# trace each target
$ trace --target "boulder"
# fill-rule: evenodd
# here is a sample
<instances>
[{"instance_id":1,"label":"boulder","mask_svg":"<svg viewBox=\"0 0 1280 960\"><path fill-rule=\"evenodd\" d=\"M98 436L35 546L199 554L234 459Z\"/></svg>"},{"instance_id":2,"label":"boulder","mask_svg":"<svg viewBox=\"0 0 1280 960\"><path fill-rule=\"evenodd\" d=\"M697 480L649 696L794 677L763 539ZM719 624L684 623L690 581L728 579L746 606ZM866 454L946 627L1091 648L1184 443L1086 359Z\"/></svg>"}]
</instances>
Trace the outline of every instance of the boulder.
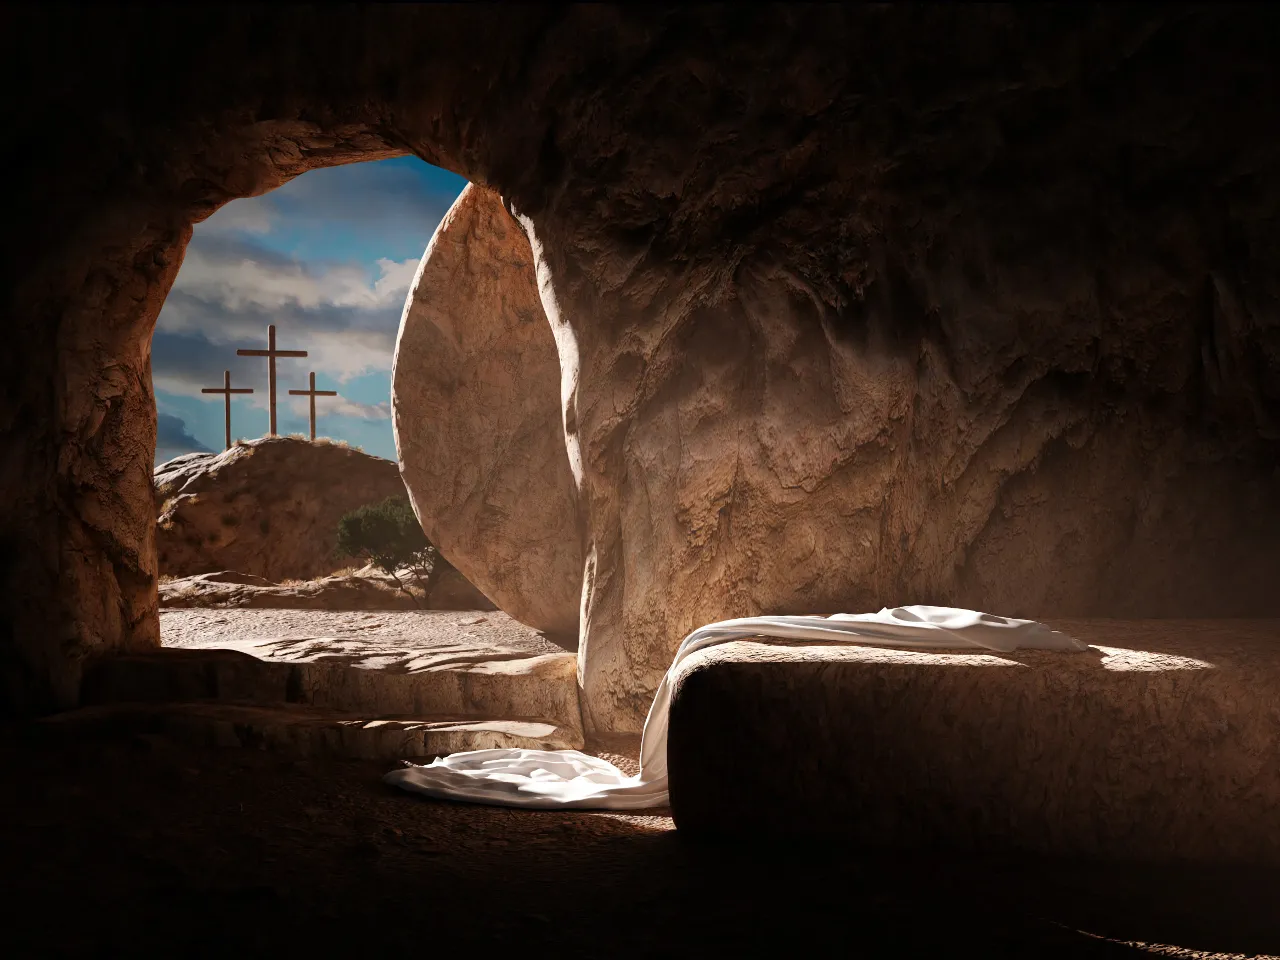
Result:
<instances>
[{"instance_id":1,"label":"boulder","mask_svg":"<svg viewBox=\"0 0 1280 960\"><path fill-rule=\"evenodd\" d=\"M555 341L541 304L530 243L497 194L473 184L465 189L441 223L425 253L401 323L393 369L392 406L398 455L405 484L426 534L460 571L506 612L524 623L561 636L574 636L578 623L582 564L573 479L566 451L560 404L560 370Z\"/></svg>"},{"instance_id":2,"label":"boulder","mask_svg":"<svg viewBox=\"0 0 1280 960\"><path fill-rule=\"evenodd\" d=\"M225 452L189 454L157 466L153 477L158 515L157 540L160 573L178 578L221 571L234 571L276 582L288 579L309 580L361 562L335 553L337 524L343 515L364 504L405 493L395 463L332 442L283 437L269 437L237 444Z\"/></svg>"}]
</instances>

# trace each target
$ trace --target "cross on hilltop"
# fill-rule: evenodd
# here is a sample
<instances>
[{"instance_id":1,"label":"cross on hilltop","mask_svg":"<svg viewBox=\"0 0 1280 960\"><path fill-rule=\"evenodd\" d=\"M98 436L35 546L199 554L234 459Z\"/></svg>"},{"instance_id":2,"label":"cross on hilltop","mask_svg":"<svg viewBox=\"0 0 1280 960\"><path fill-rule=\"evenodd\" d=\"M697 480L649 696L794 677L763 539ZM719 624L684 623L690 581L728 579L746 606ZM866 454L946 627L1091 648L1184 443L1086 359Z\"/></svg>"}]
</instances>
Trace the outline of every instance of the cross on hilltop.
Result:
<instances>
[{"instance_id":1,"label":"cross on hilltop","mask_svg":"<svg viewBox=\"0 0 1280 960\"><path fill-rule=\"evenodd\" d=\"M315 384L315 372L311 371L309 375L309 390L292 390L288 391L290 395L309 396L310 418L310 438L313 442L316 438L316 412L315 397L320 396L338 396L337 391L329 390L317 390Z\"/></svg>"},{"instance_id":2,"label":"cross on hilltop","mask_svg":"<svg viewBox=\"0 0 1280 960\"><path fill-rule=\"evenodd\" d=\"M305 350L282 350L276 348L276 329L273 323L268 328L268 345L266 350L256 349L237 349L237 355L244 356L266 357L268 361L269 414L270 418L269 436L277 435L276 380L276 357L300 358L309 356ZM203 388L201 392L207 394L223 394L225 406L225 443L228 450L231 445L231 394L252 394L255 390L247 388L232 388L230 384L230 371L224 371L223 387L219 388ZM307 396L309 400L310 440L316 440L316 410L315 397L320 396L338 396L337 390L316 390L316 373L312 370L309 374L309 388L305 390L289 390L290 395Z\"/></svg>"},{"instance_id":3,"label":"cross on hilltop","mask_svg":"<svg viewBox=\"0 0 1280 960\"><path fill-rule=\"evenodd\" d=\"M269 385L269 435L277 435L276 396L276 367L275 362L277 357L308 357L307 351L287 350L276 350L276 329L273 323L268 328L268 346L267 350L237 349L237 355L244 356L264 356L268 358Z\"/></svg>"},{"instance_id":4,"label":"cross on hilltop","mask_svg":"<svg viewBox=\"0 0 1280 960\"><path fill-rule=\"evenodd\" d=\"M231 394L251 394L255 391L250 388L230 388L230 370L224 370L223 388L203 388L201 392L205 394L223 394L225 403L225 449L231 449Z\"/></svg>"}]
</instances>

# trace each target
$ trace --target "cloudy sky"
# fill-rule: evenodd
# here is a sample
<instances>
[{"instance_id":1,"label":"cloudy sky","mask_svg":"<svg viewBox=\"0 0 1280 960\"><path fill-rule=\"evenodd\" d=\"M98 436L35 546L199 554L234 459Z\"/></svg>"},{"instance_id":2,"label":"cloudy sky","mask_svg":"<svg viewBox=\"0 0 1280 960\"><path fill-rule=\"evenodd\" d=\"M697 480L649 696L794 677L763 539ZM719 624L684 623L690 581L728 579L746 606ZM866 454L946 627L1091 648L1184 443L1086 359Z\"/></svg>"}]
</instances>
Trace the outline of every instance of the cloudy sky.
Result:
<instances>
[{"instance_id":1,"label":"cloudy sky","mask_svg":"<svg viewBox=\"0 0 1280 960\"><path fill-rule=\"evenodd\" d=\"M278 432L308 432L307 397L288 397L288 389L306 389L309 370L317 372L317 389L337 389L338 398L317 398L317 435L344 439L370 453L395 459L389 404L391 362L401 310L419 260L438 223L467 181L411 157L324 169L306 173L263 197L234 200L195 228L182 268L160 314L152 348L153 379L159 418L157 463L189 451L223 447L223 397L201 394L201 387L221 387L223 370L230 369L232 386L254 388L255 394L232 398L232 437L260 437L268 431L266 358L237 357L238 348L265 348L268 323L277 326L277 349L307 349L308 358L277 360Z\"/></svg>"}]
</instances>

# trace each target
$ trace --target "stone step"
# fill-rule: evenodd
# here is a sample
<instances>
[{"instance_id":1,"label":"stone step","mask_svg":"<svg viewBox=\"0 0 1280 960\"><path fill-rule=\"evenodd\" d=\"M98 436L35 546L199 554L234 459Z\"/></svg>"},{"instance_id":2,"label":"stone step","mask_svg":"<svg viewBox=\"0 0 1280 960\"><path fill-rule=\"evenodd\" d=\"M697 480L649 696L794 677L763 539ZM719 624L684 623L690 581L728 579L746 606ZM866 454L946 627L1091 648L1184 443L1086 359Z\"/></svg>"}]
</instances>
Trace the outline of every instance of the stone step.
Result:
<instances>
[{"instance_id":1,"label":"stone step","mask_svg":"<svg viewBox=\"0 0 1280 960\"><path fill-rule=\"evenodd\" d=\"M1280 621L1094 621L1051 621L1051 625L1092 644L1087 653L937 653L857 647L769 645L738 641L689 656L678 672L671 709L668 749L671 807L681 831L750 835L816 832L874 846L1018 851L1059 856L1280 864Z\"/></svg>"},{"instance_id":2,"label":"stone step","mask_svg":"<svg viewBox=\"0 0 1280 960\"><path fill-rule=\"evenodd\" d=\"M219 701L263 705L294 704L367 717L407 717L440 716L455 718L536 718L573 734L574 746L581 743L581 722L578 704L576 657L567 653L492 659L465 659L416 671L393 671L339 662L272 662L242 651L222 649L163 649L157 652L104 659L88 667L82 687L81 706L121 703L169 703Z\"/></svg>"},{"instance_id":3,"label":"stone step","mask_svg":"<svg viewBox=\"0 0 1280 960\"><path fill-rule=\"evenodd\" d=\"M83 738L96 735L159 735L183 745L266 749L293 758L333 758L386 760L428 758L460 751L500 748L549 749L581 749L581 732L540 720L432 717L381 717L376 719L299 705L264 706L252 704L221 702L187 702L179 703L123 703L86 707L42 719L37 728L46 736Z\"/></svg>"}]
</instances>

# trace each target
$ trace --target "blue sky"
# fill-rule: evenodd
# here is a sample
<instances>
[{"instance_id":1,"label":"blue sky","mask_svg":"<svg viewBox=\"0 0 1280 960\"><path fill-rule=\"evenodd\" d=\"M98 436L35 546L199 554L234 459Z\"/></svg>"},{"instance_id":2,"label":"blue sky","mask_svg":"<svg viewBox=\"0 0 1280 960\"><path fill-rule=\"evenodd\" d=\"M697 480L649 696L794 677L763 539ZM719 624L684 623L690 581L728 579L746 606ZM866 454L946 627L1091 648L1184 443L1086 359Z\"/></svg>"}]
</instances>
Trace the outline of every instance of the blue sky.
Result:
<instances>
[{"instance_id":1,"label":"blue sky","mask_svg":"<svg viewBox=\"0 0 1280 960\"><path fill-rule=\"evenodd\" d=\"M254 395L232 398L232 437L256 438L268 432L266 359L236 356L239 347L265 348L267 324L276 323L278 349L308 349L308 358L277 360L278 431L283 434L308 431L306 398L288 397L287 390L306 388L309 371L315 370L318 389L337 389L339 398L317 398L317 434L345 440L379 456L395 459L389 404L391 363L401 311L418 262L439 222L467 181L412 156L311 171L262 197L234 200L195 228L182 268L161 312L153 340L152 368L159 422L156 463L193 450L221 450L223 445L223 397L200 394L201 387L221 387L223 369L231 370L232 387L253 387Z\"/></svg>"}]
</instances>

